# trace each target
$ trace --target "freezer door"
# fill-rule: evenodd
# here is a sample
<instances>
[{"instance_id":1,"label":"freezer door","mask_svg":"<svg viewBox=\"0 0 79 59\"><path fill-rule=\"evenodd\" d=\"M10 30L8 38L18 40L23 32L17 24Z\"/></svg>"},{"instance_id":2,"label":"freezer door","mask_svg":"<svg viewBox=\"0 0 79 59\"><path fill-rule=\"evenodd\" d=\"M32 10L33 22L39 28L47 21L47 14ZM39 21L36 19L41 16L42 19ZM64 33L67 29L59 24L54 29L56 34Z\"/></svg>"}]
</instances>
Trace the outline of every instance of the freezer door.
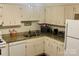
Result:
<instances>
[{"instance_id":1,"label":"freezer door","mask_svg":"<svg viewBox=\"0 0 79 59\"><path fill-rule=\"evenodd\" d=\"M79 54L76 53L75 50L71 49L66 49L65 54L64 52L64 56L79 56Z\"/></svg>"},{"instance_id":2,"label":"freezer door","mask_svg":"<svg viewBox=\"0 0 79 59\"><path fill-rule=\"evenodd\" d=\"M78 39L67 37L67 41L65 47L66 45L65 55L78 55L79 57L79 45L78 47L79 43L79 39Z\"/></svg>"},{"instance_id":3,"label":"freezer door","mask_svg":"<svg viewBox=\"0 0 79 59\"><path fill-rule=\"evenodd\" d=\"M71 20L67 22L68 27L67 25L66 29L67 28L66 34L67 32L67 36L76 37L74 38L79 38L79 20Z\"/></svg>"}]
</instances>

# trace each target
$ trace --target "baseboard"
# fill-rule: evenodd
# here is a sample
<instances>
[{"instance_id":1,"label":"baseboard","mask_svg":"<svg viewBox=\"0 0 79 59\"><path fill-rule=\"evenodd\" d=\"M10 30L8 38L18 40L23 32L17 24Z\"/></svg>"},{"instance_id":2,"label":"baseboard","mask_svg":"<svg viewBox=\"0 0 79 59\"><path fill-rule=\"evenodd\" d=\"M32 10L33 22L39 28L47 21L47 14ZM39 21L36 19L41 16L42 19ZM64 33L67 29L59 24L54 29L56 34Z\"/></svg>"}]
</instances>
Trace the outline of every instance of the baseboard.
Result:
<instances>
[{"instance_id":1,"label":"baseboard","mask_svg":"<svg viewBox=\"0 0 79 59\"><path fill-rule=\"evenodd\" d=\"M47 56L47 54L43 53L38 55L36 56Z\"/></svg>"}]
</instances>

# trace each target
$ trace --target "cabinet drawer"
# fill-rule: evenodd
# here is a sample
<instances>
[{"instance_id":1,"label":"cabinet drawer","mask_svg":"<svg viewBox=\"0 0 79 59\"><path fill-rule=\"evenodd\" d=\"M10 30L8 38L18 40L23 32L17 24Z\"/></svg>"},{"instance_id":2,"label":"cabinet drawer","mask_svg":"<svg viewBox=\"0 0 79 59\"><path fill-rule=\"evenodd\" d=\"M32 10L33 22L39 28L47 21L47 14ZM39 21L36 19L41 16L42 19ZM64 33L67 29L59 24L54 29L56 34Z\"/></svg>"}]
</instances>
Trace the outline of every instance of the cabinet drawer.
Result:
<instances>
[{"instance_id":1,"label":"cabinet drawer","mask_svg":"<svg viewBox=\"0 0 79 59\"><path fill-rule=\"evenodd\" d=\"M24 41L20 41L9 43L9 46L12 46L24 43L26 43L26 40L22 40Z\"/></svg>"}]
</instances>

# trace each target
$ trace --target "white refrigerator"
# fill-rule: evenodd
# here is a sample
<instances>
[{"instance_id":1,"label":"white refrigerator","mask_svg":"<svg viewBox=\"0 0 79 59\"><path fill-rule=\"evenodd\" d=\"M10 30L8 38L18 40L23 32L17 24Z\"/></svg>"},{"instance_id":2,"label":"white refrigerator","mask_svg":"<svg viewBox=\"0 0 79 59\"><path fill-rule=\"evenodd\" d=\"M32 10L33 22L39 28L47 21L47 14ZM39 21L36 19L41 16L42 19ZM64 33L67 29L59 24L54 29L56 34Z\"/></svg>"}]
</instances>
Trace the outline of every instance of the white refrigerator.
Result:
<instances>
[{"instance_id":1,"label":"white refrigerator","mask_svg":"<svg viewBox=\"0 0 79 59\"><path fill-rule=\"evenodd\" d=\"M79 56L79 20L68 20L66 21L65 30L65 43L64 48L65 46L64 55L69 56Z\"/></svg>"}]
</instances>

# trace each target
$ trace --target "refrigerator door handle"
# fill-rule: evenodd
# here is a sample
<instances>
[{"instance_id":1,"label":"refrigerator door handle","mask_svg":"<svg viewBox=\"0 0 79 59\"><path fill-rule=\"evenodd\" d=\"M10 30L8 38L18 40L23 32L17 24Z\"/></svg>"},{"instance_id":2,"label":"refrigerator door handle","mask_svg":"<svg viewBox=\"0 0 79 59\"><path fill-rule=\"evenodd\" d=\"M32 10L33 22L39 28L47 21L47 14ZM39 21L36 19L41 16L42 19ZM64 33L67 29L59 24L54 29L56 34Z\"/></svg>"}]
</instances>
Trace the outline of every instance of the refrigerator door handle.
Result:
<instances>
[{"instance_id":1,"label":"refrigerator door handle","mask_svg":"<svg viewBox=\"0 0 79 59\"><path fill-rule=\"evenodd\" d=\"M64 47L65 45L65 51L67 47L67 37L68 27L68 23L66 23L65 35L65 43Z\"/></svg>"},{"instance_id":2,"label":"refrigerator door handle","mask_svg":"<svg viewBox=\"0 0 79 59\"><path fill-rule=\"evenodd\" d=\"M65 39L65 49L66 51L67 43L67 39Z\"/></svg>"}]
</instances>

